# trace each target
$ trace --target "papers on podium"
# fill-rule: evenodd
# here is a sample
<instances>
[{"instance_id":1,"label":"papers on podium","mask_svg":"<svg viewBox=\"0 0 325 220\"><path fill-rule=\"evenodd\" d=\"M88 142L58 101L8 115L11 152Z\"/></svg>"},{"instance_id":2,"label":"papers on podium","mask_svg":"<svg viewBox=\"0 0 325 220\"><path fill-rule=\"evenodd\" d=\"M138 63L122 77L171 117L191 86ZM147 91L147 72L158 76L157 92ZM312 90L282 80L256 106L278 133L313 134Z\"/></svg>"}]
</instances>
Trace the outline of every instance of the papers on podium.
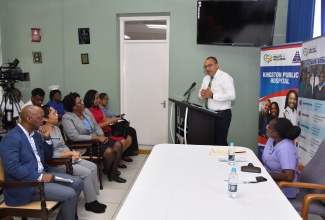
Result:
<instances>
[{"instance_id":1,"label":"papers on podium","mask_svg":"<svg viewBox=\"0 0 325 220\"><path fill-rule=\"evenodd\" d=\"M67 179L55 176L55 181L65 182L72 183L74 182L70 179Z\"/></svg>"}]
</instances>

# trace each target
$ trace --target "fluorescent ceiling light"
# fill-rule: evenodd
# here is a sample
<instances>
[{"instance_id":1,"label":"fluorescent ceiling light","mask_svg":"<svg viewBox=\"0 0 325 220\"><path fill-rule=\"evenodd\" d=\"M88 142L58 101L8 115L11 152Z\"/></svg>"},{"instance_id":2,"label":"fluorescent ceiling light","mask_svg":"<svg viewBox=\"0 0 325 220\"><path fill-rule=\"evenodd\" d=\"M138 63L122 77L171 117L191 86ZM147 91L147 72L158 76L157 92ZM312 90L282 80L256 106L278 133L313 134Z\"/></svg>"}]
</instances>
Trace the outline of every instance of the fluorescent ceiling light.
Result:
<instances>
[{"instance_id":1,"label":"fluorescent ceiling light","mask_svg":"<svg viewBox=\"0 0 325 220\"><path fill-rule=\"evenodd\" d=\"M165 25L149 24L146 24L147 27L150 28L162 29L166 29L167 26Z\"/></svg>"}]
</instances>

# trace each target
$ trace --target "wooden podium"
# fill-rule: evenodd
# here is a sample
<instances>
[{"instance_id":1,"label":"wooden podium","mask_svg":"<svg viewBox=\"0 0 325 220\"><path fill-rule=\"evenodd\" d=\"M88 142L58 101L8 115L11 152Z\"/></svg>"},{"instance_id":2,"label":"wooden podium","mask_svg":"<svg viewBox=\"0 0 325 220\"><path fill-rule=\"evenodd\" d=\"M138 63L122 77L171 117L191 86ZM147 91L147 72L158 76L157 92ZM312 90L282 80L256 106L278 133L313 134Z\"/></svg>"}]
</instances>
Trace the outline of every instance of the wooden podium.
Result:
<instances>
[{"instance_id":1,"label":"wooden podium","mask_svg":"<svg viewBox=\"0 0 325 220\"><path fill-rule=\"evenodd\" d=\"M187 102L180 101L170 98L169 99L170 102L174 103L175 113L175 121L174 132L175 144L185 144L208 145L214 145L214 138L216 134L215 132L214 125L216 118L221 117L217 113Z\"/></svg>"}]
</instances>

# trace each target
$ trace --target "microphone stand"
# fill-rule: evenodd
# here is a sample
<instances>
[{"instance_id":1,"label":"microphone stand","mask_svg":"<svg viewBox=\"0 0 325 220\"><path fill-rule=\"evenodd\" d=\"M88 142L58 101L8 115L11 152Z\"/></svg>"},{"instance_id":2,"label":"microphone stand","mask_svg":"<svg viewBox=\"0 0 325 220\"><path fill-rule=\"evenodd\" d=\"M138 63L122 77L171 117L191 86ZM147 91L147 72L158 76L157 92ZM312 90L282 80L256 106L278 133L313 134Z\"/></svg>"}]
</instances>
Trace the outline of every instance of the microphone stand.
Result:
<instances>
[{"instance_id":1,"label":"microphone stand","mask_svg":"<svg viewBox=\"0 0 325 220\"><path fill-rule=\"evenodd\" d=\"M187 96L185 101L184 99L182 102L190 104L190 102L188 102L189 98L191 94L191 92L190 92L186 95L184 96Z\"/></svg>"}]
</instances>

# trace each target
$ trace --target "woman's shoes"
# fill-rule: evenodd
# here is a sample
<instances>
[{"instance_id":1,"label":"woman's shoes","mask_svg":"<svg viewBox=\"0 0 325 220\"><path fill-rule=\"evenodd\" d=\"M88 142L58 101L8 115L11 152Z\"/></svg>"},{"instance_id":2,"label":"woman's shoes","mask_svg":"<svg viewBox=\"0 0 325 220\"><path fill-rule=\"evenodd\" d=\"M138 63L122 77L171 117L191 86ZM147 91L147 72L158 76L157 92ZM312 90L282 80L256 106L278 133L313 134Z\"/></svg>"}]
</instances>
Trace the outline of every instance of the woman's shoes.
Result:
<instances>
[{"instance_id":1,"label":"woman's shoes","mask_svg":"<svg viewBox=\"0 0 325 220\"><path fill-rule=\"evenodd\" d=\"M107 175L110 174L104 169L103 168L102 172ZM122 174L121 173L118 169L116 172L117 177L118 176Z\"/></svg>"},{"instance_id":2,"label":"woman's shoes","mask_svg":"<svg viewBox=\"0 0 325 220\"><path fill-rule=\"evenodd\" d=\"M113 181L120 183L125 183L126 181L126 180L118 176L112 176L108 177L108 181L110 182Z\"/></svg>"},{"instance_id":3,"label":"woman's shoes","mask_svg":"<svg viewBox=\"0 0 325 220\"><path fill-rule=\"evenodd\" d=\"M134 160L129 157L122 157L121 159L124 161L129 162L134 162L132 161Z\"/></svg>"},{"instance_id":4,"label":"woman's shoes","mask_svg":"<svg viewBox=\"0 0 325 220\"><path fill-rule=\"evenodd\" d=\"M119 168L123 168L123 169L128 167L124 164L121 165L118 165Z\"/></svg>"},{"instance_id":5,"label":"woman's shoes","mask_svg":"<svg viewBox=\"0 0 325 220\"><path fill-rule=\"evenodd\" d=\"M105 204L103 204L99 203L96 199L95 201L88 203L85 204L85 208L87 211L91 211L95 213L104 213L107 207Z\"/></svg>"}]
</instances>

